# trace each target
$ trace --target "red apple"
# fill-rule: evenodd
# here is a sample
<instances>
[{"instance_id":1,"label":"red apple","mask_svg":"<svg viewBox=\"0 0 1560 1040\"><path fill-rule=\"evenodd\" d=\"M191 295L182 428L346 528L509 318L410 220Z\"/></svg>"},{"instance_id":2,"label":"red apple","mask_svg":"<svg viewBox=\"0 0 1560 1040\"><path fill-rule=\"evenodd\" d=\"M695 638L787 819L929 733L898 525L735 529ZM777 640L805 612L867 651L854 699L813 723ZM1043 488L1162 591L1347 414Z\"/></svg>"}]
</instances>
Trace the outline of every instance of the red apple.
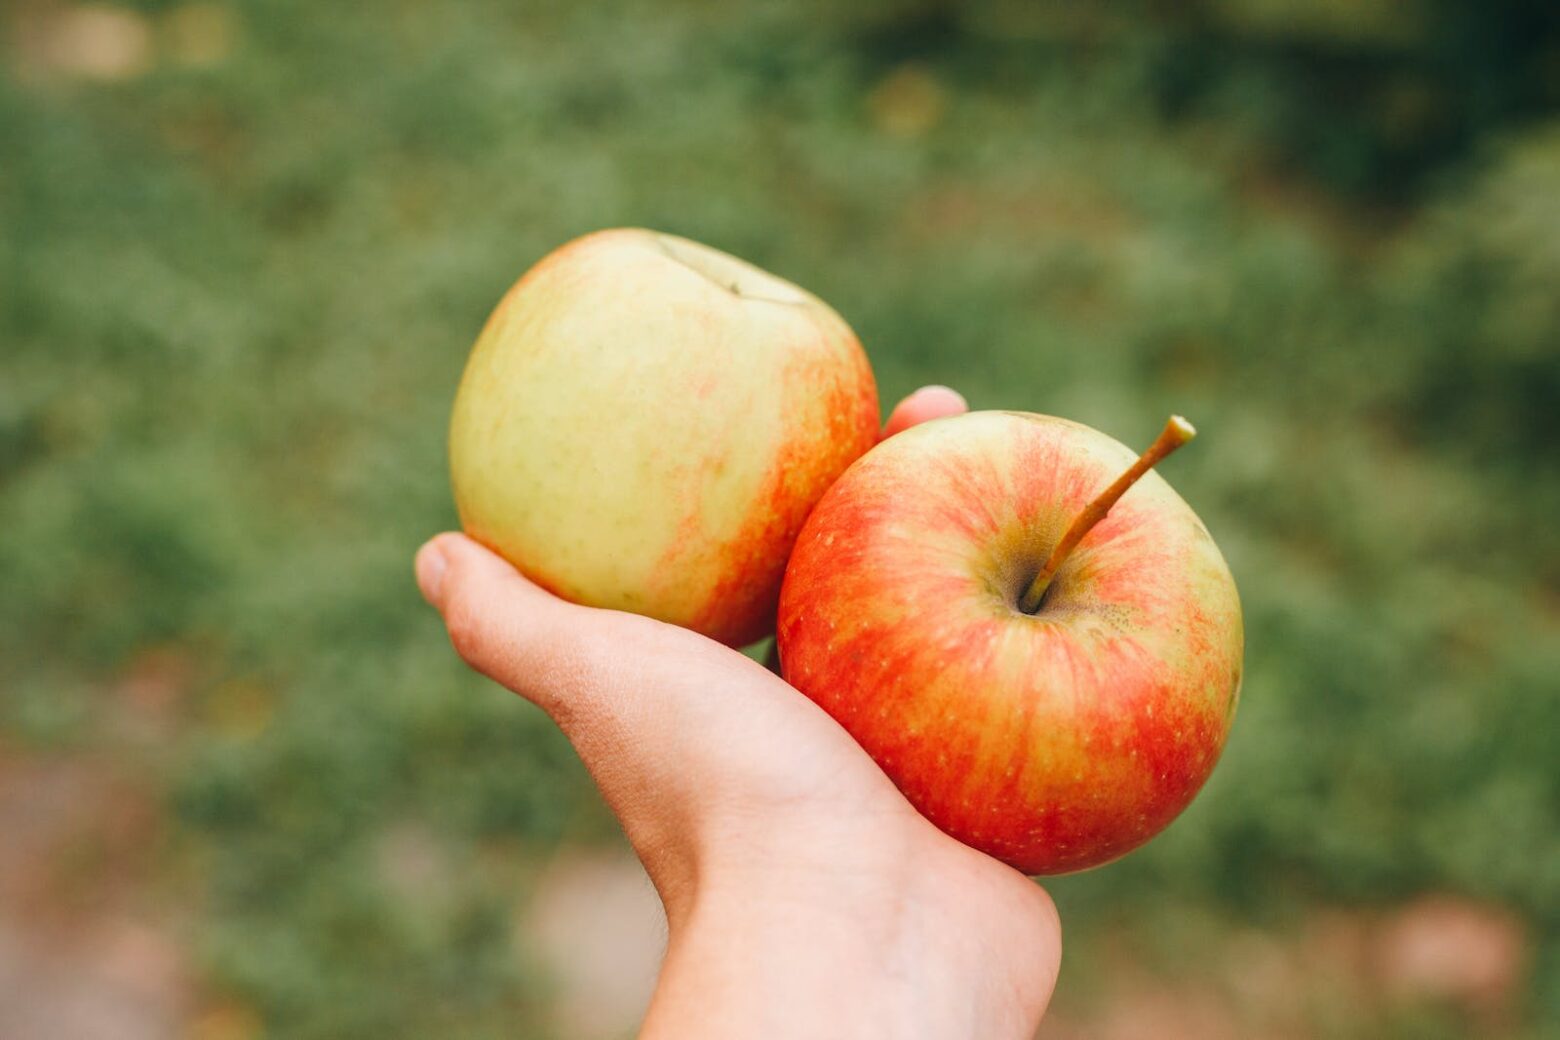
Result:
<instances>
[{"instance_id":1,"label":"red apple","mask_svg":"<svg viewBox=\"0 0 1560 1040\"><path fill-rule=\"evenodd\" d=\"M1096 430L1066 420L1027 413L978 412L922 425L884 441L852 465L810 513L788 565L780 601L778 639L784 677L846 727L921 812L951 835L1032 875L1077 871L1115 859L1149 840L1184 810L1208 777L1223 748L1238 701L1244 630L1231 571L1198 516L1149 466L1192 435L1184 420L1174 420L1143 458Z\"/></svg>"}]
</instances>

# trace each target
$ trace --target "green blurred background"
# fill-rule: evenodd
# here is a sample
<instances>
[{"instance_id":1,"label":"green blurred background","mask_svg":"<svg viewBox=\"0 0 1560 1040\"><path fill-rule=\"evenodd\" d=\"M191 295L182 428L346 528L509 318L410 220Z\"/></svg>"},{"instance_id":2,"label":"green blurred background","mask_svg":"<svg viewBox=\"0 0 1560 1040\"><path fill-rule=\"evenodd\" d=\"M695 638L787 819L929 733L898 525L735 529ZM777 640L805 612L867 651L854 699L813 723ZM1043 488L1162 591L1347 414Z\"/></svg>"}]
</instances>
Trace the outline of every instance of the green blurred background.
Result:
<instances>
[{"instance_id":1,"label":"green blurred background","mask_svg":"<svg viewBox=\"0 0 1560 1040\"><path fill-rule=\"evenodd\" d=\"M1052 883L1071 945L1046 1037L1524 1037L1560 1035L1560 11L1550 2L1212 0L1184 3L629 0L513 3L123 0L112 6L7 0L0 96L0 1035L118 1038L616 1036L630 1031L659 940L647 889L567 746L540 714L461 668L409 577L413 548L454 521L443 454L446 416L468 346L506 285L555 244L599 226L642 224L708 241L799 282L833 303L862 335L888 403L924 381L957 385L975 404L1064 414L1143 445L1172 409L1192 416L1205 435L1165 471L1208 523L1237 573L1248 617L1248 679L1230 750L1202 797L1164 837L1118 865Z\"/></svg>"}]
</instances>

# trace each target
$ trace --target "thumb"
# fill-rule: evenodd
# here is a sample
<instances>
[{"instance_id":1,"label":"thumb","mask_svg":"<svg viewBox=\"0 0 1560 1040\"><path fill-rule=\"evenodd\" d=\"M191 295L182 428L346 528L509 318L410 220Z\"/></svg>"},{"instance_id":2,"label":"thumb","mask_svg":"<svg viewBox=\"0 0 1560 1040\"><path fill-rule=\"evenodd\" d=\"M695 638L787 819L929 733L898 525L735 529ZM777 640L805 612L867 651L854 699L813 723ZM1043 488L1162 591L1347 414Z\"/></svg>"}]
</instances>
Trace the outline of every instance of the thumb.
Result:
<instances>
[{"instance_id":1,"label":"thumb","mask_svg":"<svg viewBox=\"0 0 1560 1040\"><path fill-rule=\"evenodd\" d=\"M742 655L694 633L639 616L568 603L531 582L500 557L460 533L439 534L418 551L415 568L422 593L443 616L453 646L470 666L538 705L551 716L572 743L665 897L676 899L677 878L689 876L691 813L719 784L721 769L698 765L712 758L711 736L735 717L746 722L756 711L737 712L744 668L779 684Z\"/></svg>"},{"instance_id":2,"label":"thumb","mask_svg":"<svg viewBox=\"0 0 1560 1040\"><path fill-rule=\"evenodd\" d=\"M566 602L526 579L506 561L463 534L447 533L434 537L418 551L415 562L416 579L425 598L442 614L453 648L472 667L541 707L560 722L602 685L601 670L611 662L610 615Z\"/></svg>"}]
</instances>

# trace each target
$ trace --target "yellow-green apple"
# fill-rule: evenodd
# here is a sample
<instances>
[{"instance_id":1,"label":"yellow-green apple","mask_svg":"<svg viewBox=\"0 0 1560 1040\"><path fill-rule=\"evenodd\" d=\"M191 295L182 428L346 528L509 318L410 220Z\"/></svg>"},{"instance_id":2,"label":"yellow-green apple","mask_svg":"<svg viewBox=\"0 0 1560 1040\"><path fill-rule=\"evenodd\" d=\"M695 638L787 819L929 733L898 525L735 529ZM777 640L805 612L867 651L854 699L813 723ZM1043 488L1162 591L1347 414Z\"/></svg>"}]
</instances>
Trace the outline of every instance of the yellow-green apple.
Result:
<instances>
[{"instance_id":1,"label":"yellow-green apple","mask_svg":"<svg viewBox=\"0 0 1560 1040\"><path fill-rule=\"evenodd\" d=\"M506 293L474 345L455 403L449 440L454 496L465 532L511 562L531 579L573 602L643 613L740 647L770 632L787 555L807 514L829 485L876 440L878 409L874 378L855 334L832 309L802 289L722 252L682 238L641 229L613 229L578 238L542 259Z\"/></svg>"},{"instance_id":2,"label":"yellow-green apple","mask_svg":"<svg viewBox=\"0 0 1560 1040\"><path fill-rule=\"evenodd\" d=\"M1191 426L1176 418L1142 458L1100 432L1066 420L1027 413L978 412L926 423L885 441L855 463L816 506L797 541L784 581L777 628L783 676L846 727L922 813L950 834L1031 874L1066 873L1110 861L1153 837L1187 806L1215 766L1228 734L1241 682L1243 631L1237 591L1224 560L1198 517L1150 466L1192 435Z\"/></svg>"}]
</instances>

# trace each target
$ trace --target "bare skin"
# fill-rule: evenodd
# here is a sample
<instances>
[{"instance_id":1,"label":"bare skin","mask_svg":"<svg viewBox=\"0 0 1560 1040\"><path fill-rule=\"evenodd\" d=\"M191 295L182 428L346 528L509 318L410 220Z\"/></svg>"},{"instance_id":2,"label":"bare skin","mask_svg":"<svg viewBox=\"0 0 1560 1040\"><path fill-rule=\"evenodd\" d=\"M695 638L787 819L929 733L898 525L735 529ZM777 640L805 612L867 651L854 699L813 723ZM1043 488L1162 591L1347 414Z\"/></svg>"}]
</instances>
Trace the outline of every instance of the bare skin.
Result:
<instances>
[{"instance_id":1,"label":"bare skin","mask_svg":"<svg viewBox=\"0 0 1560 1040\"><path fill-rule=\"evenodd\" d=\"M443 615L454 647L470 665L545 710L567 735L619 820L667 908L668 952L641 1035L647 1038L1032 1038L1051 995L1060 959L1060 922L1046 892L1016 871L946 836L915 812L867 755L823 711L772 673L741 654L689 631L635 615L570 605L530 583L500 558L460 534L440 534L420 549L415 566L421 592ZM901 402L884 428L885 437L923 421L964 411L963 399L947 388L928 387Z\"/></svg>"}]
</instances>

